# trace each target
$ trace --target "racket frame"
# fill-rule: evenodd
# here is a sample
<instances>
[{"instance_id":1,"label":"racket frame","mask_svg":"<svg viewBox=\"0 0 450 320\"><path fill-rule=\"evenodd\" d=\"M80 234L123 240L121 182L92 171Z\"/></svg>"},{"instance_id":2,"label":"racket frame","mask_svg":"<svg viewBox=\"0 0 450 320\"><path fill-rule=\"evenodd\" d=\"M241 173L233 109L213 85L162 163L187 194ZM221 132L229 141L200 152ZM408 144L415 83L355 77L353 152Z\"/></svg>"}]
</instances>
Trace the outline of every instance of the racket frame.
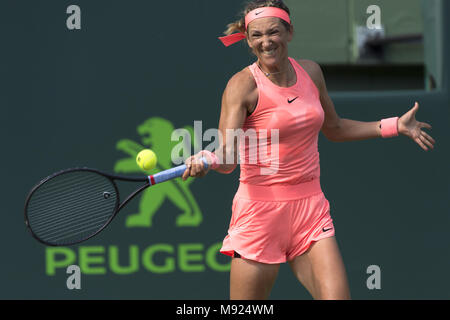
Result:
<instances>
[{"instance_id":1,"label":"racket frame","mask_svg":"<svg viewBox=\"0 0 450 320\"><path fill-rule=\"evenodd\" d=\"M54 173L43 179L33 187L27 196L24 209L24 215L25 225L35 239L41 243L48 246L71 246L85 241L95 236L106 228L116 216L119 211L130 201L137 195L151 185L148 176L133 177L129 176L111 175L96 169L84 167L78 167L76 168L65 169ZM98 174L108 179L113 186L116 193L116 201L113 213L104 225L91 235L77 242L65 245L47 242L39 238L33 231L28 218L27 209L30 199L36 190L48 181L56 177L68 173L75 172L79 172L81 171L90 172ZM146 182L141 187L133 192L122 202L120 202L120 193L115 181L116 180L130 182Z\"/></svg>"},{"instance_id":2,"label":"racket frame","mask_svg":"<svg viewBox=\"0 0 450 320\"><path fill-rule=\"evenodd\" d=\"M138 194L150 186L176 178L181 177L186 169L186 165L184 163L183 165L162 171L154 175L136 177L109 174L96 169L85 167L80 167L61 170L43 179L31 189L25 201L24 216L26 225L33 237L41 243L50 246L68 246L78 244L87 240L95 236L106 228L111 222L122 208ZM107 222L93 234L76 242L68 244L58 244L46 242L38 237L33 231L30 225L27 210L28 204L33 194L37 189L48 181L60 175L78 171L84 171L96 173L108 179L114 187L116 194L116 201L114 210ZM117 186L115 180L130 182L145 182L142 186L133 192L121 203L120 200L120 194ZM200 158L207 170L209 165L205 157Z\"/></svg>"}]
</instances>

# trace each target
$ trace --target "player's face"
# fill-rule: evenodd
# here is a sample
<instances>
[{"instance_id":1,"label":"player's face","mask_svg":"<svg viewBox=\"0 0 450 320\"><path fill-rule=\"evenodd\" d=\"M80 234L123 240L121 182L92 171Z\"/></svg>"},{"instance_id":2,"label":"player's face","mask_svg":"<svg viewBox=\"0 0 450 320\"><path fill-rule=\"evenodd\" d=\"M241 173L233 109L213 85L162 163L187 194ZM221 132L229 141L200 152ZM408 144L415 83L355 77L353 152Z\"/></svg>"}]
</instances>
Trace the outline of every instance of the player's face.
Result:
<instances>
[{"instance_id":1,"label":"player's face","mask_svg":"<svg viewBox=\"0 0 450 320\"><path fill-rule=\"evenodd\" d=\"M289 31L288 31L279 18L268 17L255 20L250 23L248 29L248 36L247 40L250 47L263 65L270 66L275 66L288 57L288 42L292 41L293 33L292 26Z\"/></svg>"}]
</instances>

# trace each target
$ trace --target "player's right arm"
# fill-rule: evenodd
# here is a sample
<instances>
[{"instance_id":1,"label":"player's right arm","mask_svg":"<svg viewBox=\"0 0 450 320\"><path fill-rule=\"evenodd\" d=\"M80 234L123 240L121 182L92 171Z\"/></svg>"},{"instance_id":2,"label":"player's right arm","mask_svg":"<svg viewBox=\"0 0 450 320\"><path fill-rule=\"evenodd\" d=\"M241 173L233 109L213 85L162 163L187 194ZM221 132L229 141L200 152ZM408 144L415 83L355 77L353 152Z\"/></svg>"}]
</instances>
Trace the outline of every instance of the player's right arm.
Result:
<instances>
[{"instance_id":1,"label":"player's right arm","mask_svg":"<svg viewBox=\"0 0 450 320\"><path fill-rule=\"evenodd\" d=\"M238 142L236 131L242 128L248 114L253 111L257 103L258 97L258 93L256 84L250 70L246 68L233 76L229 81L223 94L219 126L220 137L219 146L216 150L215 153L219 160L219 165L214 171L227 174L230 173L236 168L238 161ZM204 168L202 163L193 161L199 155L196 155L186 160L186 164L188 168L183 175L183 180L186 180L189 176L196 177L203 177L207 172Z\"/></svg>"},{"instance_id":2,"label":"player's right arm","mask_svg":"<svg viewBox=\"0 0 450 320\"><path fill-rule=\"evenodd\" d=\"M248 68L234 75L230 80L224 92L222 99L222 105L219 126L220 135L221 137L220 146L215 153L221 159L222 164L215 170L222 173L230 173L236 168L238 161L238 143L237 132L242 128L248 114L252 112L256 105L258 98L258 94L256 84L252 75Z\"/></svg>"}]
</instances>

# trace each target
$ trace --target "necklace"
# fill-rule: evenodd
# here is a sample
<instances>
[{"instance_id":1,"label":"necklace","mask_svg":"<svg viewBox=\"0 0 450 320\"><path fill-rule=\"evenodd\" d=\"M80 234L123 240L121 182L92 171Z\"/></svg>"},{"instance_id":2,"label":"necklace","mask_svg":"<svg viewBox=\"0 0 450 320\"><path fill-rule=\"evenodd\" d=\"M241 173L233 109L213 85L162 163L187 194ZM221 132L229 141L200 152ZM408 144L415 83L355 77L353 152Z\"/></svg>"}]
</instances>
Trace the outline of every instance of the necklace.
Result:
<instances>
[{"instance_id":1,"label":"necklace","mask_svg":"<svg viewBox=\"0 0 450 320\"><path fill-rule=\"evenodd\" d=\"M257 63L257 64L259 68L266 76L267 77L271 77L269 76L279 74L283 73L283 71L272 73L265 72L261 67L259 63Z\"/></svg>"}]
</instances>

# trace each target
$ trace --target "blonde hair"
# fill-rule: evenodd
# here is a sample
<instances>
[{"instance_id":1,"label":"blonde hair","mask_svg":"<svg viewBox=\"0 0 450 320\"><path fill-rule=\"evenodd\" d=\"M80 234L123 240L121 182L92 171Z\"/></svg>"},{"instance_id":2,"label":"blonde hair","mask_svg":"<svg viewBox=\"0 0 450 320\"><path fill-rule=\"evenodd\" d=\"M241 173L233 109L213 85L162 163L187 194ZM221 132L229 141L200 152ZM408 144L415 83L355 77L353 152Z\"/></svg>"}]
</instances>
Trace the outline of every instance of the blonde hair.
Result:
<instances>
[{"instance_id":1,"label":"blonde hair","mask_svg":"<svg viewBox=\"0 0 450 320\"><path fill-rule=\"evenodd\" d=\"M227 25L227 29L224 33L225 35L229 35L237 32L244 33L246 32L245 27L245 16L250 12L256 9L264 7L274 7L282 9L286 11L290 16L290 11L288 7L284 4L282 0L253 0L255 1L248 2L245 8L241 13L241 19ZM282 21L285 26L288 31L290 26L286 21Z\"/></svg>"}]
</instances>

